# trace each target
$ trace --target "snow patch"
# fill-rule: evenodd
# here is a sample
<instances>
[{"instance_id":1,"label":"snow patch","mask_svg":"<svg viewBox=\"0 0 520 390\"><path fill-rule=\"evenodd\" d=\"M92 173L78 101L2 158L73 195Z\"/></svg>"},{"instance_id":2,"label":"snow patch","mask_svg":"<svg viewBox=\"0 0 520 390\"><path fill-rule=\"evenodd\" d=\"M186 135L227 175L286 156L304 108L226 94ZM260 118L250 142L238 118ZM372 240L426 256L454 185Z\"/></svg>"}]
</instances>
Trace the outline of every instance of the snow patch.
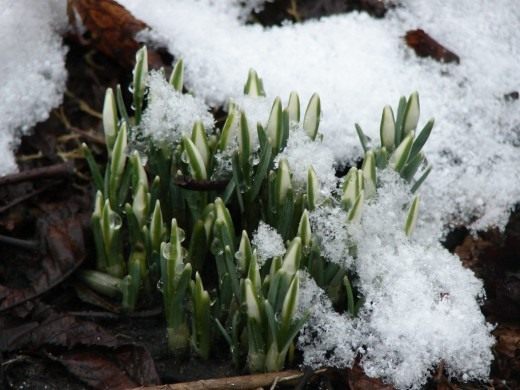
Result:
<instances>
[{"instance_id":1,"label":"snow patch","mask_svg":"<svg viewBox=\"0 0 520 390\"><path fill-rule=\"evenodd\" d=\"M362 155L352 124L359 122L368 135L377 140L382 107L415 90L421 93L423 122L435 115L436 126L425 148L426 154L434 169L423 189L429 198L427 213L445 223L465 223L477 230L493 225L504 228L511 207L520 199L520 185L514 185L520 176L520 154L518 150L520 135L520 102L504 102L503 94L518 90L520 43L520 9L514 0L464 0L447 3L441 0L404 0L383 19L373 19L366 14L356 12L295 24L267 28L257 25L244 25L238 1L182 0L155 0L153 8L144 0L120 0L136 15L150 25L175 56L183 57L186 65L186 86L211 105L222 105L230 98L239 98L249 68L254 67L262 78L270 101L276 96L285 97L296 87L303 101L307 101L314 91L320 94L324 113L320 130L325 136L324 143L340 163L352 161ZM460 56L460 65L440 64L430 59L419 59L403 42L406 31L420 27ZM253 1L246 4L257 6L262 1Z\"/></svg>"},{"instance_id":2,"label":"snow patch","mask_svg":"<svg viewBox=\"0 0 520 390\"><path fill-rule=\"evenodd\" d=\"M65 59L66 49L62 44L60 32L64 31L67 25L66 1L62 0L39 1L35 0L12 0L3 2L0 12L0 72L2 76L2 86L0 90L0 151L2 155L2 164L0 164L0 176L16 171L17 167L13 153L20 141L20 136L26 134L35 124L48 118L50 110L61 103L66 81Z\"/></svg>"},{"instance_id":3,"label":"snow patch","mask_svg":"<svg viewBox=\"0 0 520 390\"><path fill-rule=\"evenodd\" d=\"M150 73L148 79L149 93L148 105L143 115L140 126L143 136L149 137L157 144L166 144L173 145L179 142L184 135L190 135L195 121L201 121L207 131L213 129L213 118L209 111L209 108L202 99L176 91L166 80L161 72L154 71Z\"/></svg>"},{"instance_id":4,"label":"snow patch","mask_svg":"<svg viewBox=\"0 0 520 390\"><path fill-rule=\"evenodd\" d=\"M283 256L286 250L282 237L274 228L262 221L261 220L256 231L253 233L252 244L256 249L258 258L258 263L260 268L267 260L277 256Z\"/></svg>"}]
</instances>

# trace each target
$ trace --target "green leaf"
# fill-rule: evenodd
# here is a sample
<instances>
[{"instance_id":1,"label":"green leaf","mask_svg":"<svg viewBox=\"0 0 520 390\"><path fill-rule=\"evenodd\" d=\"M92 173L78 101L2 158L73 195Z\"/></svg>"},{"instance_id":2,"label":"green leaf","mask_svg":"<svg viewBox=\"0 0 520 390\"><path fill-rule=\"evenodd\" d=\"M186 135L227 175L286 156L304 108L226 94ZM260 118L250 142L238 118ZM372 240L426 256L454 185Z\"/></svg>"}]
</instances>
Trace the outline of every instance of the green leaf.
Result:
<instances>
[{"instance_id":1,"label":"green leaf","mask_svg":"<svg viewBox=\"0 0 520 390\"><path fill-rule=\"evenodd\" d=\"M267 124L266 131L273 149L277 152L279 151L282 143L283 130L283 126L282 122L283 118L283 112L280 98L278 96L274 101L272 107L269 118Z\"/></svg>"},{"instance_id":2,"label":"green leaf","mask_svg":"<svg viewBox=\"0 0 520 390\"><path fill-rule=\"evenodd\" d=\"M311 165L308 170L307 177L306 189L307 199L308 206L311 211L314 210L319 199L319 195L320 191L318 179L316 173Z\"/></svg>"},{"instance_id":3,"label":"green leaf","mask_svg":"<svg viewBox=\"0 0 520 390\"><path fill-rule=\"evenodd\" d=\"M302 254L302 241L300 237L295 237L291 243L283 259L282 266L280 270L285 273L291 277L296 273L299 268L300 263Z\"/></svg>"},{"instance_id":4,"label":"green leaf","mask_svg":"<svg viewBox=\"0 0 520 390\"><path fill-rule=\"evenodd\" d=\"M150 223L150 240L152 249L159 254L161 243L165 237L166 233L166 229L164 225L163 217L159 199L156 199L155 206L152 215Z\"/></svg>"},{"instance_id":5,"label":"green leaf","mask_svg":"<svg viewBox=\"0 0 520 390\"><path fill-rule=\"evenodd\" d=\"M315 92L311 97L308 104L305 114L304 119L303 126L308 136L314 141L318 132L321 113L321 105L319 95Z\"/></svg>"},{"instance_id":6,"label":"green leaf","mask_svg":"<svg viewBox=\"0 0 520 390\"><path fill-rule=\"evenodd\" d=\"M364 183L363 187L364 189L365 197L369 198L376 194L376 167L374 153L371 149L365 155L365 157L362 168Z\"/></svg>"},{"instance_id":7,"label":"green leaf","mask_svg":"<svg viewBox=\"0 0 520 390\"><path fill-rule=\"evenodd\" d=\"M104 183L102 175L89 147L83 142L81 146L85 160L86 160L89 167L96 190L100 191L104 191Z\"/></svg>"},{"instance_id":8,"label":"green leaf","mask_svg":"<svg viewBox=\"0 0 520 390\"><path fill-rule=\"evenodd\" d=\"M298 227L298 236L299 236L304 247L310 247L310 246L312 242L312 233L311 228L308 211L304 210L301 217Z\"/></svg>"},{"instance_id":9,"label":"green leaf","mask_svg":"<svg viewBox=\"0 0 520 390\"><path fill-rule=\"evenodd\" d=\"M401 173L407 162L410 155L411 148L413 143L414 133L412 132L408 134L398 147L392 154L390 157L389 162L390 167L396 171Z\"/></svg>"},{"instance_id":10,"label":"green leaf","mask_svg":"<svg viewBox=\"0 0 520 390\"><path fill-rule=\"evenodd\" d=\"M404 229L407 236L410 237L413 232L414 231L418 215L419 209L419 196L415 196L412 202L408 211L405 223Z\"/></svg>"},{"instance_id":11,"label":"green leaf","mask_svg":"<svg viewBox=\"0 0 520 390\"><path fill-rule=\"evenodd\" d=\"M343 187L342 202L343 208L347 211L355 204L356 199L359 195L361 189L359 185L358 178L358 170L356 167L352 167L348 172L343 183Z\"/></svg>"},{"instance_id":12,"label":"green leaf","mask_svg":"<svg viewBox=\"0 0 520 390\"><path fill-rule=\"evenodd\" d=\"M434 125L434 119L430 119L423 128L416 138L413 144L410 154L410 158L411 158L419 153L424 145L427 141L430 135Z\"/></svg>"},{"instance_id":13,"label":"green leaf","mask_svg":"<svg viewBox=\"0 0 520 390\"><path fill-rule=\"evenodd\" d=\"M115 141L118 129L118 124L117 107L115 97L112 88L108 88L105 94L102 116L103 126L108 153L110 154Z\"/></svg>"},{"instance_id":14,"label":"green leaf","mask_svg":"<svg viewBox=\"0 0 520 390\"><path fill-rule=\"evenodd\" d=\"M265 93L262 80L258 75L254 69L250 69L248 75L247 81L244 87L244 94L252 97L265 96Z\"/></svg>"},{"instance_id":15,"label":"green leaf","mask_svg":"<svg viewBox=\"0 0 520 390\"><path fill-rule=\"evenodd\" d=\"M396 130L395 135L395 140L394 145L399 145L401 142L404 136L403 135L403 130L404 116L407 102L406 97L402 96L399 101L397 112L396 120L395 123L396 123L395 130Z\"/></svg>"},{"instance_id":16,"label":"green leaf","mask_svg":"<svg viewBox=\"0 0 520 390\"><path fill-rule=\"evenodd\" d=\"M249 173L249 163L251 152L251 145L250 134L246 114L242 111L240 115L240 121L239 144L239 148L240 164L245 175Z\"/></svg>"},{"instance_id":17,"label":"green leaf","mask_svg":"<svg viewBox=\"0 0 520 390\"><path fill-rule=\"evenodd\" d=\"M276 192L276 200L279 205L283 204L289 190L292 188L289 165L286 159L282 159L279 163L278 169L276 175L276 180L275 184Z\"/></svg>"},{"instance_id":18,"label":"green leaf","mask_svg":"<svg viewBox=\"0 0 520 390\"><path fill-rule=\"evenodd\" d=\"M297 271L290 284L287 292L282 306L281 317L281 329L287 329L289 328L297 309L298 302L299 286L299 275Z\"/></svg>"},{"instance_id":19,"label":"green leaf","mask_svg":"<svg viewBox=\"0 0 520 390\"><path fill-rule=\"evenodd\" d=\"M126 155L127 143L127 126L125 122L122 122L114 146L112 153L112 158L110 164L110 171L109 188L110 198L112 205L117 206L117 193L121 182L127 159Z\"/></svg>"},{"instance_id":20,"label":"green leaf","mask_svg":"<svg viewBox=\"0 0 520 390\"><path fill-rule=\"evenodd\" d=\"M202 270L206 259L206 255L208 247L208 241L204 221L200 220L197 220L194 225L190 240L189 248L188 253L189 260L195 270Z\"/></svg>"},{"instance_id":21,"label":"green leaf","mask_svg":"<svg viewBox=\"0 0 520 390\"><path fill-rule=\"evenodd\" d=\"M127 312L134 312L138 298L142 280L142 274L146 271L142 269L144 268L146 259L144 251L136 249L131 252L128 264L128 268L129 274L124 278L124 282L122 285L122 290L123 294L122 305L123 309Z\"/></svg>"},{"instance_id":22,"label":"green leaf","mask_svg":"<svg viewBox=\"0 0 520 390\"><path fill-rule=\"evenodd\" d=\"M417 92L413 92L410 96L408 100L404 114L403 125L403 135L406 136L412 131L414 131L417 127L418 122L420 113L419 97Z\"/></svg>"},{"instance_id":23,"label":"green leaf","mask_svg":"<svg viewBox=\"0 0 520 390\"><path fill-rule=\"evenodd\" d=\"M136 63L133 72L133 101L135 112L135 123L139 125L141 118L141 114L143 105L145 88L146 86L146 80L148 72L148 61L147 50L146 46L144 46L136 52Z\"/></svg>"},{"instance_id":24,"label":"green leaf","mask_svg":"<svg viewBox=\"0 0 520 390\"><path fill-rule=\"evenodd\" d=\"M348 277L348 275L345 275L343 279L343 283L345 287L346 291L347 299L347 310L353 318L356 314L354 299L354 295L353 291L352 286Z\"/></svg>"},{"instance_id":25,"label":"green leaf","mask_svg":"<svg viewBox=\"0 0 520 390\"><path fill-rule=\"evenodd\" d=\"M361 190L352 207L349 212L347 217L348 221L354 223L359 221L360 220L363 207L364 199L364 190Z\"/></svg>"},{"instance_id":26,"label":"green leaf","mask_svg":"<svg viewBox=\"0 0 520 390\"><path fill-rule=\"evenodd\" d=\"M271 162L272 150L269 145L261 144L261 149L259 158L260 160L253 177L251 188L249 193L250 201L254 201L257 198L268 172ZM261 139L260 133L265 133L264 131L260 126L259 131L259 139Z\"/></svg>"},{"instance_id":27,"label":"green leaf","mask_svg":"<svg viewBox=\"0 0 520 390\"><path fill-rule=\"evenodd\" d=\"M251 280L247 279L245 281L245 298L247 310L247 314L249 318L254 320L258 323L262 323L262 319L259 305L255 290L253 287Z\"/></svg>"},{"instance_id":28,"label":"green leaf","mask_svg":"<svg viewBox=\"0 0 520 390\"><path fill-rule=\"evenodd\" d=\"M119 112L119 116L127 123L127 126L129 123L129 116L127 112L123 97L122 91L121 90L121 86L118 84L116 87L116 99L117 107Z\"/></svg>"},{"instance_id":29,"label":"green leaf","mask_svg":"<svg viewBox=\"0 0 520 390\"><path fill-rule=\"evenodd\" d=\"M211 153L209 148L207 135L203 125L201 121L195 121L192 131L191 139L197 148L201 157L205 167L208 167L209 165Z\"/></svg>"},{"instance_id":30,"label":"green leaf","mask_svg":"<svg viewBox=\"0 0 520 390\"><path fill-rule=\"evenodd\" d=\"M187 155L190 169L193 176L196 180L206 180L207 176L206 167L203 159L198 149L194 143L188 137L184 136L183 139L183 143L184 149Z\"/></svg>"},{"instance_id":31,"label":"green leaf","mask_svg":"<svg viewBox=\"0 0 520 390\"><path fill-rule=\"evenodd\" d=\"M142 184L140 184L134 196L132 204L132 208L133 212L137 219L139 226L142 228L145 224L148 217L149 201L150 196Z\"/></svg>"},{"instance_id":32,"label":"green leaf","mask_svg":"<svg viewBox=\"0 0 520 390\"><path fill-rule=\"evenodd\" d=\"M184 73L184 65L183 60L181 57L176 63L172 71L169 82L177 92L182 92L183 87Z\"/></svg>"},{"instance_id":33,"label":"green leaf","mask_svg":"<svg viewBox=\"0 0 520 390\"><path fill-rule=\"evenodd\" d=\"M239 248L235 256L237 259L238 267L241 272L244 273L248 270L250 261L251 261L253 254L251 244L247 233L244 229L242 232Z\"/></svg>"},{"instance_id":34,"label":"green leaf","mask_svg":"<svg viewBox=\"0 0 520 390\"><path fill-rule=\"evenodd\" d=\"M121 296L122 292L121 287L122 281L120 278L114 277L103 272L92 270L82 270L77 273L78 277L91 288L95 291L105 296L112 298L117 298Z\"/></svg>"},{"instance_id":35,"label":"green leaf","mask_svg":"<svg viewBox=\"0 0 520 390\"><path fill-rule=\"evenodd\" d=\"M362 146L364 152L366 153L369 149L369 140L367 136L364 133L361 127L356 123L355 126L358 137Z\"/></svg>"},{"instance_id":36,"label":"green leaf","mask_svg":"<svg viewBox=\"0 0 520 390\"><path fill-rule=\"evenodd\" d=\"M287 111L289 115L289 121L292 123L299 123L300 119L300 101L299 96L296 92L292 91L290 94L287 106Z\"/></svg>"},{"instance_id":37,"label":"green leaf","mask_svg":"<svg viewBox=\"0 0 520 390\"><path fill-rule=\"evenodd\" d=\"M217 148L222 151L225 150L229 143L230 138L235 129L238 125L236 119L238 119L239 113L235 110L230 110L228 114L221 133L218 141Z\"/></svg>"},{"instance_id":38,"label":"green leaf","mask_svg":"<svg viewBox=\"0 0 520 390\"><path fill-rule=\"evenodd\" d=\"M430 166L428 166L423 173L419 178L414 184L411 189L411 193L415 193L426 179L430 173L432 169L432 167Z\"/></svg>"},{"instance_id":39,"label":"green leaf","mask_svg":"<svg viewBox=\"0 0 520 390\"><path fill-rule=\"evenodd\" d=\"M424 154L420 152L414 156L409 158L409 160L403 170L401 175L405 180L410 181L413 177L425 159Z\"/></svg>"},{"instance_id":40,"label":"green leaf","mask_svg":"<svg viewBox=\"0 0 520 390\"><path fill-rule=\"evenodd\" d=\"M395 147L395 121L393 112L391 107L388 105L384 107L382 114L380 128L380 134L381 146L384 146L388 151L392 151Z\"/></svg>"}]
</instances>

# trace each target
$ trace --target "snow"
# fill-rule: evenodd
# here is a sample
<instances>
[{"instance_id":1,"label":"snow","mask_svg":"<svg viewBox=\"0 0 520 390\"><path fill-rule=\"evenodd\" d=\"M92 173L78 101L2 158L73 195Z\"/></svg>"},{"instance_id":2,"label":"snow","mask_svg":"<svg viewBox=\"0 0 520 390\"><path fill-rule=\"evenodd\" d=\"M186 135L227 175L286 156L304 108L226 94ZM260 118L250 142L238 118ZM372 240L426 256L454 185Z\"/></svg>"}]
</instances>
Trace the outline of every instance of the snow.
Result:
<instances>
[{"instance_id":1,"label":"snow","mask_svg":"<svg viewBox=\"0 0 520 390\"><path fill-rule=\"evenodd\" d=\"M322 144L310 145L296 131L283 154L289 161L295 182L302 180L309 164L320 164L318 177L326 182L333 165L350 163L362 155L353 124L358 121L369 136L377 141L381 111L385 104L396 104L399 96L420 91L422 112L419 128L433 115L437 123L424 152L435 169L421 189L421 214L411 239L402 231L411 196L405 183L391 171L378 172L381 189L365 206L360 223L348 225L343 212L333 204L323 203L311 215L312 229L327 260L341 264L357 276L357 287L365 300L357 319L336 313L322 290L307 276L302 279L299 315L310 309L310 318L298 341L304 352L304 363L315 367L325 365L350 366L359 352L363 368L369 375L380 377L400 388L419 388L442 360L450 375L466 380L488 377L493 339L478 304L484 298L482 283L439 243L448 223L464 223L474 230L493 226L504 227L511 207L520 199L520 102L506 102L502 95L519 89L520 11L513 0L466 0L447 2L439 0L403 0L380 21L360 12L269 28L244 23L245 14L238 1L156 0L153 7L145 0L124 0L120 1L153 28L147 35L165 44L173 55L184 58L186 87L211 106L225 105L229 98L242 103L251 123L267 121L271 102L277 95L284 101L295 88L305 103L315 91L320 94L323 109L320 131L324 136ZM460 65L438 63L430 59L417 58L402 40L407 30L422 28L461 58ZM267 98L243 98L242 89L250 66L263 78ZM265 235L257 233L253 241L258 250L272 249L271 229ZM347 254L353 242L356 256Z\"/></svg>"},{"instance_id":2,"label":"snow","mask_svg":"<svg viewBox=\"0 0 520 390\"><path fill-rule=\"evenodd\" d=\"M358 286L366 302L359 317L363 325L365 352L362 358L362 366L367 374L389 380L398 388L420 388L436 365L443 361L450 375L461 378L465 374L465 380L487 378L492 358L491 346L495 343L479 307L479 302L484 296L483 284L470 270L464 268L456 256L452 255L435 240L431 240L428 224L421 224L411 239L406 236L403 229L407 208L410 200L407 185L400 180L393 171L379 172L382 184L376 199L368 203L364 210L360 225L350 227L351 239L357 243L357 257L354 270L359 279Z\"/></svg>"},{"instance_id":3,"label":"snow","mask_svg":"<svg viewBox=\"0 0 520 390\"><path fill-rule=\"evenodd\" d=\"M366 204L360 223L341 228L323 229L317 233L326 242L325 249L335 242L342 241L346 249L348 243L356 243L357 258L341 264L358 277L356 284L365 302L358 317L353 320L334 311L323 293L312 280L303 280L299 315L307 309L313 310L310 321L299 340L304 352L304 363L319 368L325 361L329 365L350 366L355 352L360 351L362 367L368 375L389 381L399 389L419 388L424 384L434 368L442 361L450 375L466 380L486 378L489 374L494 338L490 335L491 327L485 321L478 304L484 295L482 283L451 254L432 238L430 225L421 220L412 239L406 237L403 227L411 197L407 185L391 169L379 173L381 185L377 197ZM337 209L324 204L312 216L313 227L335 223L333 216L338 214ZM332 261L336 260L325 251L326 257Z\"/></svg>"},{"instance_id":4,"label":"snow","mask_svg":"<svg viewBox=\"0 0 520 390\"><path fill-rule=\"evenodd\" d=\"M349 244L347 240L348 235L347 224L347 214L341 207L331 207L325 204L323 207L319 207L310 213L311 229L313 233L317 238L321 253L326 259L345 268L349 268L353 259L349 254Z\"/></svg>"},{"instance_id":5,"label":"snow","mask_svg":"<svg viewBox=\"0 0 520 390\"><path fill-rule=\"evenodd\" d=\"M66 1L62 0L41 1L37 0L4 0L0 9L0 72L2 76L2 84L0 90L0 151L3 157L0 166L0 175L16 172L17 168L13 152L19 143L20 136L27 133L35 124L48 118L50 110L61 103L66 81L65 59L66 49L63 45L60 33L67 27Z\"/></svg>"},{"instance_id":6,"label":"snow","mask_svg":"<svg viewBox=\"0 0 520 390\"><path fill-rule=\"evenodd\" d=\"M335 167L335 160L329 149L319 140L312 141L301 126L296 126L290 132L288 142L286 148L277 156L276 161L278 162L282 159L287 159L292 175L292 182L300 189L305 189L308 175L308 171L311 165L315 172L319 182L321 192L323 196L329 196L336 186Z\"/></svg>"},{"instance_id":7,"label":"snow","mask_svg":"<svg viewBox=\"0 0 520 390\"><path fill-rule=\"evenodd\" d=\"M278 256L283 256L286 250L282 237L274 228L262 221L261 220L256 231L253 233L252 244L256 249L258 259L258 263L260 267L268 260Z\"/></svg>"},{"instance_id":8,"label":"snow","mask_svg":"<svg viewBox=\"0 0 520 390\"><path fill-rule=\"evenodd\" d=\"M434 169L422 192L428 195L428 212L431 218L442 223L465 223L474 230L494 225L504 228L510 208L520 199L520 154L517 149L520 135L520 101L505 102L502 95L518 89L520 43L520 9L514 0L466 0L446 2L441 0L404 0L383 19L374 19L361 12L323 18L319 20L268 28L244 23L244 9L238 6L239 1L179 0L155 0L153 8L146 0L121 0L132 12L151 26L154 36L168 46L172 54L183 57L186 65L186 86L210 105L222 105L230 98L239 99L248 70L254 67L262 78L270 101L276 96L285 98L296 88L304 102L317 90L321 97L323 112L321 131L325 136L324 142L340 163L358 158L361 152L353 127L357 121L373 139L377 138L382 107L415 90L420 92L423 112L421 124L434 115L437 124L425 151ZM403 42L406 30L421 28L461 57L460 65L437 63L430 59L419 59ZM253 1L246 4L257 6L262 1Z\"/></svg>"},{"instance_id":9,"label":"snow","mask_svg":"<svg viewBox=\"0 0 520 390\"><path fill-rule=\"evenodd\" d=\"M140 127L144 136L152 138L153 143L173 145L179 142L183 135L190 135L195 121L201 121L207 131L213 129L213 118L208 107L202 99L176 91L174 87L169 84L162 73L157 71L152 71L149 75L147 82L149 87L149 103L143 115Z\"/></svg>"},{"instance_id":10,"label":"snow","mask_svg":"<svg viewBox=\"0 0 520 390\"><path fill-rule=\"evenodd\" d=\"M296 317L300 318L308 313L309 317L298 338L298 347L304 351L304 366L321 367L325 360L330 367L347 367L352 365L358 350L363 351L359 346L363 343L361 331L359 327L359 321L338 313L333 309L332 304L324 290L319 287L311 276L304 271L300 271L300 289L298 306Z\"/></svg>"}]
</instances>

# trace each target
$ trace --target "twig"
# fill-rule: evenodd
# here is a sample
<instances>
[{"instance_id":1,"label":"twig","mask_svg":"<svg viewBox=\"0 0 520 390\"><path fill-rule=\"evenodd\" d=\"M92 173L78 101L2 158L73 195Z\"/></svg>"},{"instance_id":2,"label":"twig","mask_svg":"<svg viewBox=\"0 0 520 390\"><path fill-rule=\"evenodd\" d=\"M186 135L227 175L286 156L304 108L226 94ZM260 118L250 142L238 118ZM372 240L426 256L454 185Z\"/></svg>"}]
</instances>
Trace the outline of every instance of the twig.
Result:
<instances>
[{"instance_id":1,"label":"twig","mask_svg":"<svg viewBox=\"0 0 520 390\"><path fill-rule=\"evenodd\" d=\"M60 107L59 111L57 110L52 113L60 120L67 130L74 132L80 135L84 138L101 145L105 145L105 141L103 138L90 134L89 132L72 125L68 119L64 111L63 107Z\"/></svg>"},{"instance_id":2,"label":"twig","mask_svg":"<svg viewBox=\"0 0 520 390\"><path fill-rule=\"evenodd\" d=\"M60 182L58 181L54 181L50 183L49 183L34 191L19 197L1 207L0 208L0 214L1 214L20 203L21 203L45 191L51 187L52 187Z\"/></svg>"},{"instance_id":3,"label":"twig","mask_svg":"<svg viewBox=\"0 0 520 390\"><path fill-rule=\"evenodd\" d=\"M75 100L78 104L80 110L90 115L95 118L102 119L102 114L99 112L90 107L90 105L70 91L66 89L65 94L65 95Z\"/></svg>"},{"instance_id":4,"label":"twig","mask_svg":"<svg viewBox=\"0 0 520 390\"><path fill-rule=\"evenodd\" d=\"M24 171L21 172L0 177L0 186L38 179L43 179L48 178L68 176L73 174L74 170L73 165L69 163L62 163L53 165L42 167Z\"/></svg>"},{"instance_id":5,"label":"twig","mask_svg":"<svg viewBox=\"0 0 520 390\"><path fill-rule=\"evenodd\" d=\"M250 390L272 385L276 380L278 384L294 381L305 375L302 372L294 370L287 371L232 377L203 380L173 384L134 388L134 390L222 390L226 389L243 390Z\"/></svg>"},{"instance_id":6,"label":"twig","mask_svg":"<svg viewBox=\"0 0 520 390\"><path fill-rule=\"evenodd\" d=\"M113 319L115 320L120 319L123 317L121 314L113 313L102 311L71 311L66 313L73 316L82 317L96 318L109 319ZM163 311L162 307L155 308L126 314L125 313L124 317L135 318L146 318L156 316L162 313Z\"/></svg>"},{"instance_id":7,"label":"twig","mask_svg":"<svg viewBox=\"0 0 520 390\"><path fill-rule=\"evenodd\" d=\"M39 242L35 240L28 240L16 238L0 234L0 242L3 243L10 245L16 246L24 249L31 250L35 250L39 248Z\"/></svg>"},{"instance_id":8,"label":"twig","mask_svg":"<svg viewBox=\"0 0 520 390\"><path fill-rule=\"evenodd\" d=\"M177 176L174 180L176 185L182 188L195 191L221 190L225 189L229 182L228 180L219 180L215 181L205 180L194 180L187 176Z\"/></svg>"}]
</instances>

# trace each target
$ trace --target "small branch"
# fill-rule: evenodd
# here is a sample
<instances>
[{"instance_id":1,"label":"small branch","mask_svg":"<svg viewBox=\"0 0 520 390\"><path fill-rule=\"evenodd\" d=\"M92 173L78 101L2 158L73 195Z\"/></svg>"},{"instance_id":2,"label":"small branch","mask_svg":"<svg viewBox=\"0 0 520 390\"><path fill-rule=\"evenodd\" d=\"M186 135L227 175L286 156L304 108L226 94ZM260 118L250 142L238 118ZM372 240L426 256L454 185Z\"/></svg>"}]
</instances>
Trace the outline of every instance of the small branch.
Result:
<instances>
[{"instance_id":1,"label":"small branch","mask_svg":"<svg viewBox=\"0 0 520 390\"><path fill-rule=\"evenodd\" d=\"M39 242L35 240L28 240L16 238L4 235L0 235L0 243L2 243L10 245L29 250L35 250L39 248Z\"/></svg>"},{"instance_id":2,"label":"small branch","mask_svg":"<svg viewBox=\"0 0 520 390\"><path fill-rule=\"evenodd\" d=\"M44 179L58 177L69 176L73 174L74 170L73 165L69 163L62 163L60 164L52 165L28 170L0 177L0 186L39 179Z\"/></svg>"},{"instance_id":3,"label":"small branch","mask_svg":"<svg viewBox=\"0 0 520 390\"><path fill-rule=\"evenodd\" d=\"M46 191L48 189L59 183L61 181L53 181L41 187L36 190L24 195L17 198L8 203L3 206L0 207L0 214L1 214L20 203L21 203L41 193Z\"/></svg>"},{"instance_id":4,"label":"small branch","mask_svg":"<svg viewBox=\"0 0 520 390\"><path fill-rule=\"evenodd\" d=\"M203 380L173 384L134 388L134 390L222 390L226 389L243 390L250 390L270 386L274 383L279 384L295 381L303 377L304 373L294 370L276 372L233 377Z\"/></svg>"},{"instance_id":5,"label":"small branch","mask_svg":"<svg viewBox=\"0 0 520 390\"><path fill-rule=\"evenodd\" d=\"M225 189L229 182L228 180L220 180L216 181L204 180L194 180L187 176L177 176L174 180L176 185L182 188L195 191L221 190Z\"/></svg>"},{"instance_id":6,"label":"small branch","mask_svg":"<svg viewBox=\"0 0 520 390\"><path fill-rule=\"evenodd\" d=\"M104 311L71 311L66 314L78 317L98 318L105 319L119 320L123 317L134 318L147 318L156 316L162 314L163 310L162 307L155 308L131 313L124 314L112 313Z\"/></svg>"}]
</instances>

